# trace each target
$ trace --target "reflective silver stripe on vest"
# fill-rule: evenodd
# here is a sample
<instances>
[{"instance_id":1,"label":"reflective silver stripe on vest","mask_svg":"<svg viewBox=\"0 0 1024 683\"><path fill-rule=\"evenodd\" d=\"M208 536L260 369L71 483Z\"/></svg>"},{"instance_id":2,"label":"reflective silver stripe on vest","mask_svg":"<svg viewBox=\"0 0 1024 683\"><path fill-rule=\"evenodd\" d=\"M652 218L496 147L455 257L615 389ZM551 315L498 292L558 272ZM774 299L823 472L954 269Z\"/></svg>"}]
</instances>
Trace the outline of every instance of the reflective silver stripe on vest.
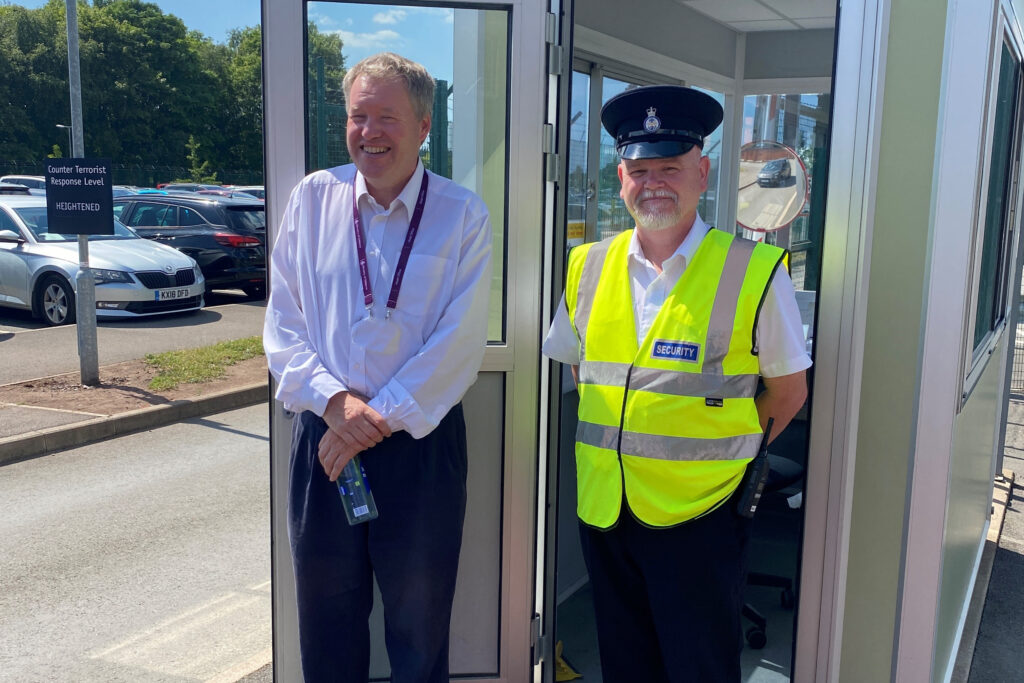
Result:
<instances>
[{"instance_id":1,"label":"reflective silver stripe on vest","mask_svg":"<svg viewBox=\"0 0 1024 683\"><path fill-rule=\"evenodd\" d=\"M594 300L604 263L606 259L609 247L613 238L609 238L591 246L585 257L577 289L577 300L574 321L580 341L580 356L584 357L586 341L586 331Z\"/></svg>"},{"instance_id":2,"label":"reflective silver stripe on vest","mask_svg":"<svg viewBox=\"0 0 1024 683\"><path fill-rule=\"evenodd\" d=\"M723 374L722 363L729 350L739 297L756 242L734 237L729 246L709 320L703 368L704 372L710 374Z\"/></svg>"},{"instance_id":3,"label":"reflective silver stripe on vest","mask_svg":"<svg viewBox=\"0 0 1024 683\"><path fill-rule=\"evenodd\" d=\"M758 384L758 375L749 374L728 376L719 374L697 373L690 373L643 367L635 367L630 377L629 391L639 390L679 396L710 397L726 399L747 398L754 398ZM611 384L611 382L599 382L603 384Z\"/></svg>"},{"instance_id":4,"label":"reflective silver stripe on vest","mask_svg":"<svg viewBox=\"0 0 1024 683\"><path fill-rule=\"evenodd\" d=\"M600 425L579 420L576 433L576 442L608 450L617 451L618 447L618 428Z\"/></svg>"},{"instance_id":5,"label":"reflective silver stripe on vest","mask_svg":"<svg viewBox=\"0 0 1024 683\"><path fill-rule=\"evenodd\" d=\"M706 439L650 435L631 432L624 432L622 436L621 451L623 455L631 455L655 459L678 461L719 461L751 458L755 456L762 437L761 433L714 439Z\"/></svg>"},{"instance_id":6,"label":"reflective silver stripe on vest","mask_svg":"<svg viewBox=\"0 0 1024 683\"><path fill-rule=\"evenodd\" d=\"M583 360L579 366L579 384L606 385L620 387L625 386L627 377L629 373L630 364L623 363Z\"/></svg>"},{"instance_id":7,"label":"reflective silver stripe on vest","mask_svg":"<svg viewBox=\"0 0 1024 683\"><path fill-rule=\"evenodd\" d=\"M756 454L762 437L760 433L715 439L706 439L651 435L625 431L622 436L621 454L670 461L721 461L753 458ZM581 421L577 427L576 442L591 446L615 451L618 447L618 427L604 426Z\"/></svg>"}]
</instances>

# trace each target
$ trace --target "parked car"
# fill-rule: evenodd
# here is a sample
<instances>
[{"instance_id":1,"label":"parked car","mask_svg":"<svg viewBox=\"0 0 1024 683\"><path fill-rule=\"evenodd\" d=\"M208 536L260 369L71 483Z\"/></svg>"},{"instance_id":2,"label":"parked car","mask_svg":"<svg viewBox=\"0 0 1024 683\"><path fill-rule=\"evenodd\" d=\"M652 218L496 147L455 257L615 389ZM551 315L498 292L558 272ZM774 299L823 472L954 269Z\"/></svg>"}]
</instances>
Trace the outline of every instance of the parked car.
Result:
<instances>
[{"instance_id":1,"label":"parked car","mask_svg":"<svg viewBox=\"0 0 1024 683\"><path fill-rule=\"evenodd\" d=\"M764 165L758 174L757 180L760 187L773 186L778 186L791 177L791 167L788 159L776 159L768 162Z\"/></svg>"},{"instance_id":2,"label":"parked car","mask_svg":"<svg viewBox=\"0 0 1024 683\"><path fill-rule=\"evenodd\" d=\"M0 182L0 195L31 195L31 191L28 187L18 184Z\"/></svg>"},{"instance_id":3,"label":"parked car","mask_svg":"<svg viewBox=\"0 0 1024 683\"><path fill-rule=\"evenodd\" d=\"M31 196L2 196L0 200L0 306L29 310L49 325L60 325L75 321L76 278L79 271L78 235L49 232L45 198ZM169 247L143 239L119 222L114 221L114 235L94 235L89 237L89 264L96 280L96 301L97 317L126 318L198 310L202 307L205 284L201 271L193 259Z\"/></svg>"},{"instance_id":4,"label":"parked car","mask_svg":"<svg viewBox=\"0 0 1024 683\"><path fill-rule=\"evenodd\" d=\"M166 184L158 185L158 189L170 191L176 190L194 192L203 189L207 190L214 189L224 189L218 185L195 183L168 183Z\"/></svg>"},{"instance_id":5,"label":"parked car","mask_svg":"<svg viewBox=\"0 0 1024 683\"><path fill-rule=\"evenodd\" d=\"M261 185L258 186L254 185L252 186L232 186L230 189L237 191L241 191L254 196L262 200L265 199L265 187Z\"/></svg>"},{"instance_id":6,"label":"parked car","mask_svg":"<svg viewBox=\"0 0 1024 683\"><path fill-rule=\"evenodd\" d=\"M30 194L37 195L45 195L45 176L21 175L7 175L0 177L0 183L8 183L21 185L29 188Z\"/></svg>"},{"instance_id":7,"label":"parked car","mask_svg":"<svg viewBox=\"0 0 1024 683\"><path fill-rule=\"evenodd\" d=\"M222 189L206 189L194 191L196 195L209 195L226 197L231 198L260 199L253 194L233 189L222 188Z\"/></svg>"},{"instance_id":8,"label":"parked car","mask_svg":"<svg viewBox=\"0 0 1024 683\"><path fill-rule=\"evenodd\" d=\"M114 199L114 215L141 236L176 248L196 260L203 272L208 289L242 289L251 298L264 298L266 293L266 230L264 204L260 200L194 195L158 195L152 194Z\"/></svg>"}]
</instances>

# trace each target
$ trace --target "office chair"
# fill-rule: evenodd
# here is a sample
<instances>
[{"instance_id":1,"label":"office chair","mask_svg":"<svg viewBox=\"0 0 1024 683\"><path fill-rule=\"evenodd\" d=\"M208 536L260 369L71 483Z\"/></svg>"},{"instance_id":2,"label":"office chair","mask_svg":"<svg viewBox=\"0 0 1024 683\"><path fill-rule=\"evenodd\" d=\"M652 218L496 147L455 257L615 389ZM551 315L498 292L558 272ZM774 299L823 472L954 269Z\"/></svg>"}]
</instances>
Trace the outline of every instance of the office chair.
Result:
<instances>
[{"instance_id":1,"label":"office chair","mask_svg":"<svg viewBox=\"0 0 1024 683\"><path fill-rule=\"evenodd\" d=\"M804 476L805 468L800 464L787 458L769 453L769 474L765 486L765 494L779 491L800 482ZM758 572L747 572L746 585L781 588L780 603L784 609L793 609L795 602L792 581L789 577ZM766 628L767 622L764 616L749 603L744 603L741 614L753 624L744 634L751 649L763 649L767 643Z\"/></svg>"}]
</instances>

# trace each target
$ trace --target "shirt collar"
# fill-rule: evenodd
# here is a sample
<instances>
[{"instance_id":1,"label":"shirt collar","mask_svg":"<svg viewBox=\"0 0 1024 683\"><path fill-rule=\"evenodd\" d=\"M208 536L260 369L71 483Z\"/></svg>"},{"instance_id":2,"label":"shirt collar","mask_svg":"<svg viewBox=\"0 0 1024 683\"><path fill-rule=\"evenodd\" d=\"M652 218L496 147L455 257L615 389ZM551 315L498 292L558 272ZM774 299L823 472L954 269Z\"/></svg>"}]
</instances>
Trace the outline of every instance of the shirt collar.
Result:
<instances>
[{"instance_id":1,"label":"shirt collar","mask_svg":"<svg viewBox=\"0 0 1024 683\"><path fill-rule=\"evenodd\" d=\"M425 171L422 161L418 159L415 171L394 201L402 202L407 212L411 217L417 199L422 176ZM361 202L365 198L370 205L380 206L371 196L367 188L364 176L357 169L355 184L357 203ZM386 211L390 207L381 207Z\"/></svg>"},{"instance_id":2,"label":"shirt collar","mask_svg":"<svg viewBox=\"0 0 1024 683\"><path fill-rule=\"evenodd\" d=\"M685 266L690 261L702 241L711 228L704 222L698 213L687 235L670 257L664 261L663 266L674 263L681 258ZM630 240L627 256L639 264L644 265L649 263L643 253L635 228Z\"/></svg>"}]
</instances>

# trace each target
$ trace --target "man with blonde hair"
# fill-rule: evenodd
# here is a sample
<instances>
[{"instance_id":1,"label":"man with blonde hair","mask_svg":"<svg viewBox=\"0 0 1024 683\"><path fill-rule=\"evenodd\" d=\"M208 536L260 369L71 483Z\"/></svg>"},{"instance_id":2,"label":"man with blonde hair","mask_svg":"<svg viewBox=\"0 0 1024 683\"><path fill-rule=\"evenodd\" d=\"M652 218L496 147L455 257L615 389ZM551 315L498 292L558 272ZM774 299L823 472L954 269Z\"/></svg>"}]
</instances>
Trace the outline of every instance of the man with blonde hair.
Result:
<instances>
[{"instance_id":1,"label":"man with blonde hair","mask_svg":"<svg viewBox=\"0 0 1024 683\"><path fill-rule=\"evenodd\" d=\"M461 398L477 376L485 348L490 267L491 233L486 205L475 194L423 168L418 153L430 129L434 82L423 66L388 52L365 59L350 69L343 82L348 116L346 142L353 164L315 172L302 180L292 193L271 257L271 284L263 336L269 367L278 383L276 397L295 413L290 470L288 526L295 572L302 668L306 681L367 682L369 674L369 618L374 577L382 595L386 643L393 683L447 683L449 628L466 502L467 450ZM335 482L346 465L358 453L380 513L376 519L350 526Z\"/></svg>"}]
</instances>

